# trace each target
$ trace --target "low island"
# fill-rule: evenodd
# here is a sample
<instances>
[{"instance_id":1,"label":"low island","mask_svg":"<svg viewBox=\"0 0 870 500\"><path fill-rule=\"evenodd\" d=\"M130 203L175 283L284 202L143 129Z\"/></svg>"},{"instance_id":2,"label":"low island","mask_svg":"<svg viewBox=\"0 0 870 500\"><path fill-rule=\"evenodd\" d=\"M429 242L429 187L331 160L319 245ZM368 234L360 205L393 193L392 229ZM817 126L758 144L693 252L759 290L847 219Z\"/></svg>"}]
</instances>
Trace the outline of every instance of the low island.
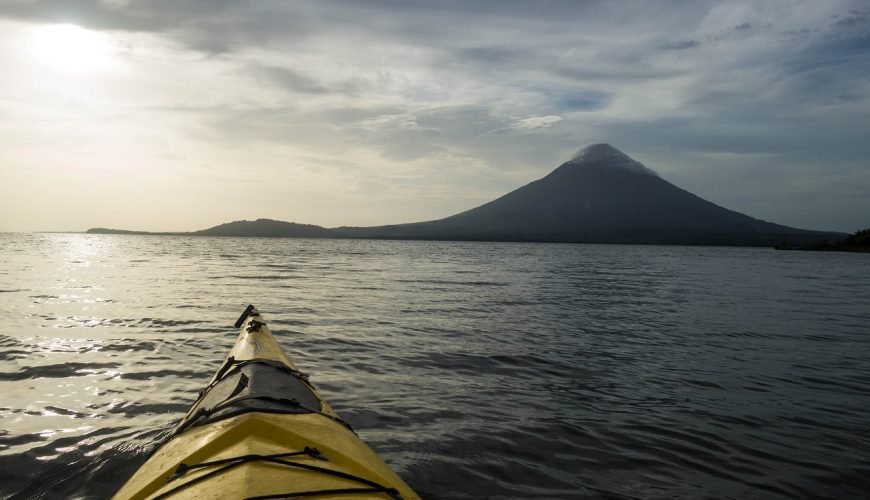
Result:
<instances>
[{"instance_id":1,"label":"low island","mask_svg":"<svg viewBox=\"0 0 870 500\"><path fill-rule=\"evenodd\" d=\"M784 242L775 248L781 250L825 251L855 252L870 253L870 228L858 231L841 240L830 241L826 240L814 244L794 246Z\"/></svg>"}]
</instances>

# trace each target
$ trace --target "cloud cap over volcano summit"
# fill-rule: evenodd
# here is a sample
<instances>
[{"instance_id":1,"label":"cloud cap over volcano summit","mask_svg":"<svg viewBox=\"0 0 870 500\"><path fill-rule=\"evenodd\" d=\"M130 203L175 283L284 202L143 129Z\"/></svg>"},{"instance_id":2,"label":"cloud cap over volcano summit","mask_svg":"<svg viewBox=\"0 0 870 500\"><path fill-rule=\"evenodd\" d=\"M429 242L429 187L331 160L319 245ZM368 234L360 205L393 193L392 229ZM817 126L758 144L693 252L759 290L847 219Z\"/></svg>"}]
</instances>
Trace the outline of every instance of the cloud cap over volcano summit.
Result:
<instances>
[{"instance_id":1,"label":"cloud cap over volcano summit","mask_svg":"<svg viewBox=\"0 0 870 500\"><path fill-rule=\"evenodd\" d=\"M576 153L568 163L579 165L593 165L599 167L622 169L635 173L650 175L658 177L656 172L637 161L610 145L605 143L600 143L587 146Z\"/></svg>"}]
</instances>

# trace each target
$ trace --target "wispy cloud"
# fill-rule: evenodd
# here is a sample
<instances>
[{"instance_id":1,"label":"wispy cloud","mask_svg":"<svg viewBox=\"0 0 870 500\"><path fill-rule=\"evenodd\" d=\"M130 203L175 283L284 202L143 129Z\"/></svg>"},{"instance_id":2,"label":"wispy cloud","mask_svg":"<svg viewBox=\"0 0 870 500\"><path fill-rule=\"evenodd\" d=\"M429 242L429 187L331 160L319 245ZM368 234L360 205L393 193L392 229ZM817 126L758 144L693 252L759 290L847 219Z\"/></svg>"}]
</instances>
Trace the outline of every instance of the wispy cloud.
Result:
<instances>
[{"instance_id":1,"label":"wispy cloud","mask_svg":"<svg viewBox=\"0 0 870 500\"><path fill-rule=\"evenodd\" d=\"M696 40L679 40L681 41L671 42L666 44L662 46L663 49L668 50L682 50L699 47L702 44Z\"/></svg>"}]
</instances>

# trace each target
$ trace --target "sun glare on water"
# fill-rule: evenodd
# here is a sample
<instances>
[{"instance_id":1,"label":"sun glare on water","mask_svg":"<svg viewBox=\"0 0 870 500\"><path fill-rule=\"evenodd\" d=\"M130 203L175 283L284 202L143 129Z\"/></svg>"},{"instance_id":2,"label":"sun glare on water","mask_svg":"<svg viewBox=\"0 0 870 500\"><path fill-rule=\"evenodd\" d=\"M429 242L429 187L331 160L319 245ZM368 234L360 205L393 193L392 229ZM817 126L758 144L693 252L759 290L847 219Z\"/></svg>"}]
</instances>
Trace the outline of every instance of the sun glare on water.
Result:
<instances>
[{"instance_id":1,"label":"sun glare on water","mask_svg":"<svg viewBox=\"0 0 870 500\"><path fill-rule=\"evenodd\" d=\"M111 42L105 34L70 24L62 24L39 27L32 33L31 46L36 61L57 70L72 74L84 75L89 74L108 68L113 62L113 48Z\"/></svg>"}]
</instances>

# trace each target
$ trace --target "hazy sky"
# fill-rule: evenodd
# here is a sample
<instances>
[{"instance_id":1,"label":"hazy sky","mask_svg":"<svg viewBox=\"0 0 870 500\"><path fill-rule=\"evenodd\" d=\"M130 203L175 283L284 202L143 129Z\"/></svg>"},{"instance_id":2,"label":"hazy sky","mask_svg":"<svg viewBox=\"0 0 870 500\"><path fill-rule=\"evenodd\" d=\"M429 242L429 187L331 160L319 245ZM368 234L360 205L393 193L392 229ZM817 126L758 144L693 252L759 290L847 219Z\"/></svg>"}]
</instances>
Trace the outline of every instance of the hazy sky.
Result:
<instances>
[{"instance_id":1,"label":"hazy sky","mask_svg":"<svg viewBox=\"0 0 870 500\"><path fill-rule=\"evenodd\" d=\"M79 230L97 226L151 230L194 230L233 220L265 217L328 226L385 224L435 219L469 209L547 174L587 143L608 142L658 172L663 178L717 204L770 221L805 228L850 231L870 226L870 1L856 1L493 1L63 0L0 0L0 231Z\"/></svg>"}]
</instances>

